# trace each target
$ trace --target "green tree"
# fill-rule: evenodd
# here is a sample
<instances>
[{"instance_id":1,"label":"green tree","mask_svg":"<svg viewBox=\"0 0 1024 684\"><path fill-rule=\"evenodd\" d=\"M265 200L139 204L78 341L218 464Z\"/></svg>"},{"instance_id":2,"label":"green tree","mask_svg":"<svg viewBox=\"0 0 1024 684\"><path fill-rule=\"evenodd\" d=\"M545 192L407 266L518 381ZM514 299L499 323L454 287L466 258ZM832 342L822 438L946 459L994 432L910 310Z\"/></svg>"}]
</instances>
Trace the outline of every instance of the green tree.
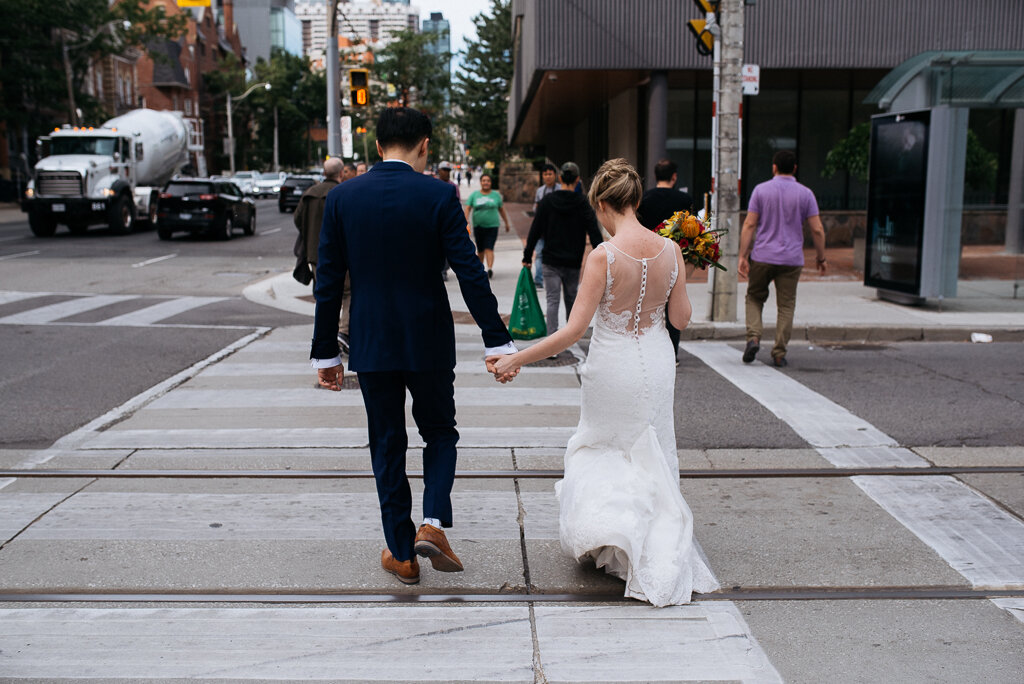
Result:
<instances>
[{"instance_id":1,"label":"green tree","mask_svg":"<svg viewBox=\"0 0 1024 684\"><path fill-rule=\"evenodd\" d=\"M456 74L453 100L460 112L459 123L464 132L472 161L476 163L491 161L497 164L507 155L507 114L509 87L513 72L510 0L490 0L489 12L484 12L472 18L477 31L477 40L467 43L462 66Z\"/></svg>"},{"instance_id":2,"label":"green tree","mask_svg":"<svg viewBox=\"0 0 1024 684\"><path fill-rule=\"evenodd\" d=\"M0 0L0 106L0 116L12 129L23 129L33 137L55 124L68 122L69 113L63 46L67 46L72 86L77 106L94 117L101 115L96 102L83 91L83 80L90 64L108 55L121 53L130 47L143 48L147 41L179 37L186 28L186 16L168 16L163 6L149 7L145 0L125 0L112 4L106 0Z\"/></svg>"}]
</instances>

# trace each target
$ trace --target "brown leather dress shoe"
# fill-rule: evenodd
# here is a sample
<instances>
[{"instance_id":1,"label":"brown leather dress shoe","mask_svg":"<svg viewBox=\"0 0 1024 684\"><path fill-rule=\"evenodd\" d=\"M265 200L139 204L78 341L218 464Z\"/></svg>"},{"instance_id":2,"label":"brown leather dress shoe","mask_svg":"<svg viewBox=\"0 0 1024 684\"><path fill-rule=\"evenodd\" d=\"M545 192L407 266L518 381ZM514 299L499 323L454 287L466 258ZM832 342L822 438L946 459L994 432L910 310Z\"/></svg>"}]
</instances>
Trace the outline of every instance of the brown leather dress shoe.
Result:
<instances>
[{"instance_id":1,"label":"brown leather dress shoe","mask_svg":"<svg viewBox=\"0 0 1024 684\"><path fill-rule=\"evenodd\" d=\"M465 570L462 563L452 550L443 531L429 524L425 524L420 527L415 539L414 549L417 554L429 559L434 569L443 572L457 572Z\"/></svg>"},{"instance_id":2,"label":"brown leather dress shoe","mask_svg":"<svg viewBox=\"0 0 1024 684\"><path fill-rule=\"evenodd\" d=\"M395 559L390 551L386 548L382 551L381 562L382 568L387 572L396 576L403 584L415 584L419 582L420 578L420 573L418 560L415 557L408 561L399 561Z\"/></svg>"}]
</instances>

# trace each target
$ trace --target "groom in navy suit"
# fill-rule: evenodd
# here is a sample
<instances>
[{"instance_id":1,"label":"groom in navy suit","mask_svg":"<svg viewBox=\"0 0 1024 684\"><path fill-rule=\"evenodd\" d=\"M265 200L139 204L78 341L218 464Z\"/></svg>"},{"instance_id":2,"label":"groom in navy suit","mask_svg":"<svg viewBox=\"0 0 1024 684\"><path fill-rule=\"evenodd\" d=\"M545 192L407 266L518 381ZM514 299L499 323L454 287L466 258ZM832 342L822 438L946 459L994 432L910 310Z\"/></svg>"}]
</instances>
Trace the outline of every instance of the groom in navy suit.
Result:
<instances>
[{"instance_id":1,"label":"groom in navy suit","mask_svg":"<svg viewBox=\"0 0 1024 684\"><path fill-rule=\"evenodd\" d=\"M488 371L497 356L517 351L499 315L496 300L466 229L465 217L453 186L423 174L432 127L429 117L411 108L385 108L377 121L377 147L383 162L332 190L327 197L320 240L315 292L316 310L311 356L321 386L340 391L343 371L337 339L339 314L346 272L351 280L350 369L357 372L367 414L370 450L387 546L382 552L381 567L407 585L419 582L418 555L429 558L436 571L461 571L464 567L447 542L443 529L452 526L451 492L454 480L457 440L454 394L455 339L452 315L442 275L445 259L457 275L463 297L482 334ZM411 518L412 497L405 469L407 442L405 404L407 390L412 396L412 414L425 445L423 452L424 481L423 522L418 531ZM511 376L495 377L500 382L511 380Z\"/></svg>"}]
</instances>

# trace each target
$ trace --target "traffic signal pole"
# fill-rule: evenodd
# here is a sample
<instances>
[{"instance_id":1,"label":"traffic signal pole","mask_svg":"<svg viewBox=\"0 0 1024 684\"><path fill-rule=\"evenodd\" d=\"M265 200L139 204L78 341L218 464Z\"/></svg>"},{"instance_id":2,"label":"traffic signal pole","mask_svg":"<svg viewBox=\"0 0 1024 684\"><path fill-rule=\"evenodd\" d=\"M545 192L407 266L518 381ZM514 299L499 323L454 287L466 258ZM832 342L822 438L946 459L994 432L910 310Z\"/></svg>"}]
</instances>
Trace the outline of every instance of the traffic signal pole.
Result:
<instances>
[{"instance_id":1,"label":"traffic signal pole","mask_svg":"<svg viewBox=\"0 0 1024 684\"><path fill-rule=\"evenodd\" d=\"M712 143L712 210L716 227L728 230L721 240L722 264L727 270L712 269L710 319L716 321L737 321L738 257L740 231L740 157L742 90L742 67L744 59L744 0L721 0L719 4L718 21L714 22L714 15L709 13L709 23L715 23L713 54L714 61Z\"/></svg>"},{"instance_id":2,"label":"traffic signal pole","mask_svg":"<svg viewBox=\"0 0 1024 684\"><path fill-rule=\"evenodd\" d=\"M340 112L340 81L339 68L337 0L329 0L327 16L328 26L328 32L326 56L327 99L328 157L341 157Z\"/></svg>"}]
</instances>

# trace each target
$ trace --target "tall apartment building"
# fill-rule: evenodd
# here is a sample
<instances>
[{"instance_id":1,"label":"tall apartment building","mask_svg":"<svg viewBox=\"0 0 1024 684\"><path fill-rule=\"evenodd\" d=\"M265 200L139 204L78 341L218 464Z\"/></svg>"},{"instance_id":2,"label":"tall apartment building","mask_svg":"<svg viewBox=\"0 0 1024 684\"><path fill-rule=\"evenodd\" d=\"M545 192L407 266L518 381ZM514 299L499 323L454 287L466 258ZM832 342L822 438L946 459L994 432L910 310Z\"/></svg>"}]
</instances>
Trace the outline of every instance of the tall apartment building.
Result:
<instances>
[{"instance_id":1,"label":"tall apartment building","mask_svg":"<svg viewBox=\"0 0 1024 684\"><path fill-rule=\"evenodd\" d=\"M249 59L253 62L260 58L269 60L272 49L278 48L290 54L298 56L303 54L302 25L296 14L296 0L245 0L236 4L234 10L235 20Z\"/></svg>"},{"instance_id":2,"label":"tall apartment building","mask_svg":"<svg viewBox=\"0 0 1024 684\"><path fill-rule=\"evenodd\" d=\"M451 49L450 22L444 18L443 13L439 12L432 12L429 19L422 20L422 29L423 33L437 33L439 37L428 46L429 52L433 54L450 53Z\"/></svg>"},{"instance_id":3,"label":"tall apartment building","mask_svg":"<svg viewBox=\"0 0 1024 684\"><path fill-rule=\"evenodd\" d=\"M363 44L380 50L391 41L393 33L403 30L419 31L419 8L410 5L408 0L397 1L373 0L356 2L339 2L338 7L339 36L347 39L353 44ZM298 0L295 4L296 15L302 24L303 52L315 62L322 61L327 46L327 0Z\"/></svg>"}]
</instances>

